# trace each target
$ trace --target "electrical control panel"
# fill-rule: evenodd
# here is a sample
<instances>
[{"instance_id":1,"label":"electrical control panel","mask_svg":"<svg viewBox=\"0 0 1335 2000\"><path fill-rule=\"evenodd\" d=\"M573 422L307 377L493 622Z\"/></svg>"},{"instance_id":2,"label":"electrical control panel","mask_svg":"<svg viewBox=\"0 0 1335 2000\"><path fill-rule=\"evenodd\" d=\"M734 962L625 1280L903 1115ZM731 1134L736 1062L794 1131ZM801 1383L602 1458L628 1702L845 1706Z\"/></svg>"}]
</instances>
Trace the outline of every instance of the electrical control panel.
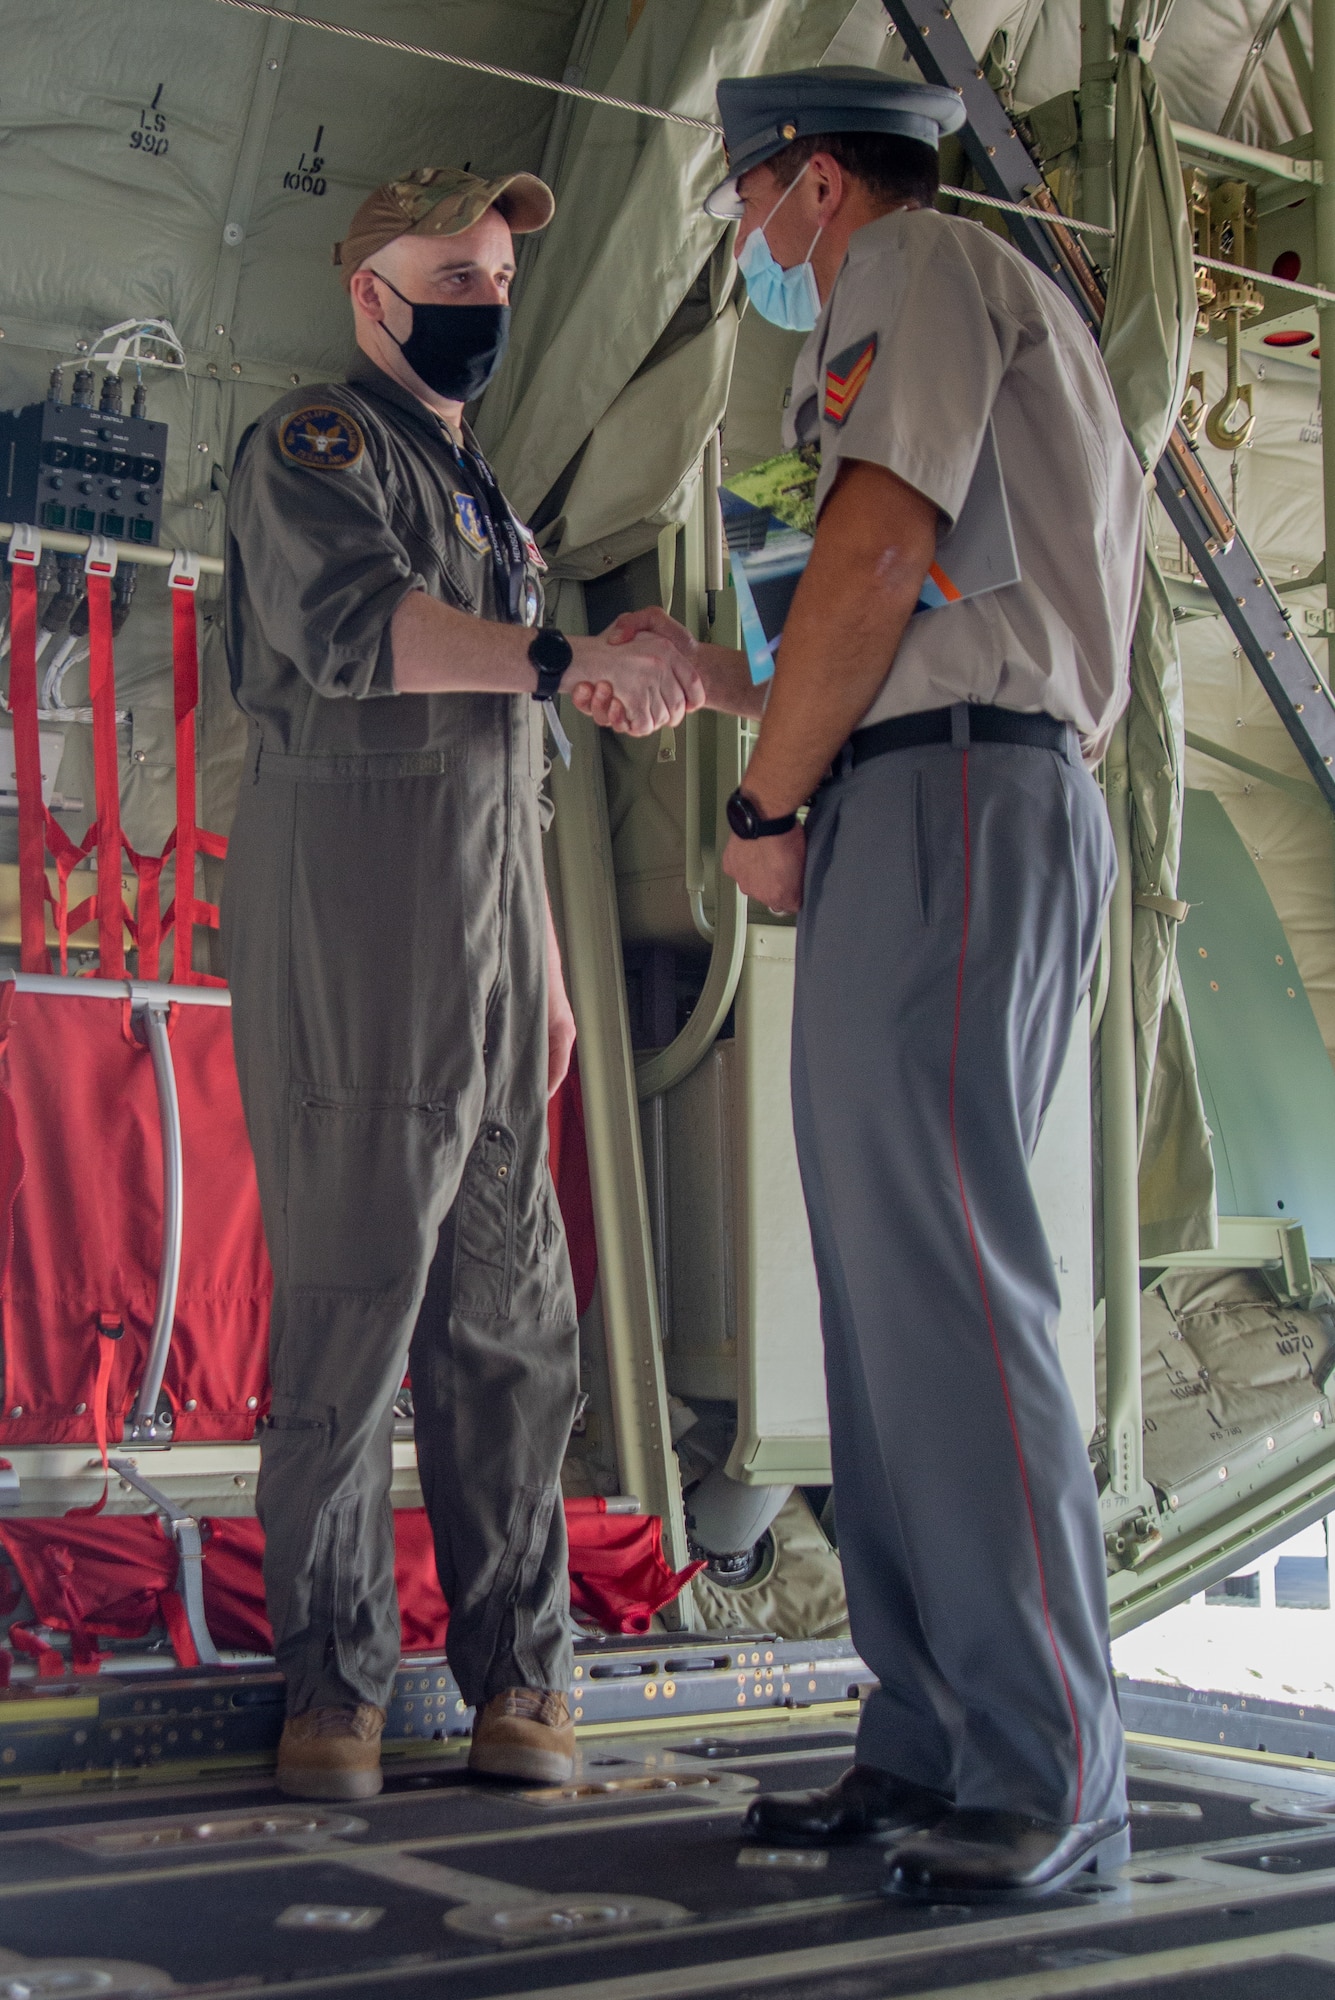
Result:
<instances>
[{"instance_id":1,"label":"electrical control panel","mask_svg":"<svg viewBox=\"0 0 1335 2000\"><path fill-rule=\"evenodd\" d=\"M167 426L142 416L126 415L48 400L11 412L0 412L0 518L83 535L98 535L134 545L156 544L160 533Z\"/></svg>"}]
</instances>

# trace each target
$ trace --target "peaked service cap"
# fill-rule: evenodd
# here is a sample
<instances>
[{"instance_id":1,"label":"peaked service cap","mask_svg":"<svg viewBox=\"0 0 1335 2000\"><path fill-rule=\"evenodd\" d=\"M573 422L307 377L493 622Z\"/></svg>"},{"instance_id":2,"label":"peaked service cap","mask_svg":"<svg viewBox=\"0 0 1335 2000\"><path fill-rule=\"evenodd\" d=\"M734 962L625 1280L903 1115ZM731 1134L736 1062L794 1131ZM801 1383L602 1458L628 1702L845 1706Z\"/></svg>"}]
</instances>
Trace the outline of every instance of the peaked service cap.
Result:
<instances>
[{"instance_id":1,"label":"peaked service cap","mask_svg":"<svg viewBox=\"0 0 1335 2000\"><path fill-rule=\"evenodd\" d=\"M798 138L834 132L884 133L913 140L937 150L941 134L955 132L966 120L961 95L944 87L894 80L869 67L835 66L720 80L717 91L730 174L706 199L706 211L720 217L740 214L736 180Z\"/></svg>"},{"instance_id":2,"label":"peaked service cap","mask_svg":"<svg viewBox=\"0 0 1335 2000\"><path fill-rule=\"evenodd\" d=\"M492 177L480 176L460 167L421 167L377 188L359 206L342 241L334 245L333 258L346 287L357 268L387 243L403 235L431 237L455 235L468 229L491 207L495 205L517 235L545 229L555 211L555 199L545 182L526 172Z\"/></svg>"}]
</instances>

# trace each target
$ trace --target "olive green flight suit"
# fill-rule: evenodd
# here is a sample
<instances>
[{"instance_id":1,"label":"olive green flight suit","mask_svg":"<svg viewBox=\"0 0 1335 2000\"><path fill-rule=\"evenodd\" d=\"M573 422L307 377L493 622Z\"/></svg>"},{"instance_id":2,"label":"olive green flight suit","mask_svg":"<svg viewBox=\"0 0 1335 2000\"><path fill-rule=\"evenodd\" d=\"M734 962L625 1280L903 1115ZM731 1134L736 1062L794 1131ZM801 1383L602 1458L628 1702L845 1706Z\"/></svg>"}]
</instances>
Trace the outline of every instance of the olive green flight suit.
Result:
<instances>
[{"instance_id":1,"label":"olive green flight suit","mask_svg":"<svg viewBox=\"0 0 1335 2000\"><path fill-rule=\"evenodd\" d=\"M564 1689L570 1682L567 1553L559 1476L577 1396L576 1318L568 1261L547 1163L545 894L540 846L541 710L528 697L394 694L390 617L414 588L483 618L532 623L542 601L533 546L509 578L494 567L482 498L443 428L421 404L365 361L347 383L300 390L279 401L243 443L228 495L227 606L232 685L253 729L225 873L223 920L237 1063L274 1275L271 1415L264 1431L257 1507L266 1531L265 1588L291 1713L359 1700L385 1705L400 1654L389 1491L394 1397L410 1367L419 1468L450 1618L447 1650L465 1699L474 1705L513 1685Z\"/></svg>"}]
</instances>

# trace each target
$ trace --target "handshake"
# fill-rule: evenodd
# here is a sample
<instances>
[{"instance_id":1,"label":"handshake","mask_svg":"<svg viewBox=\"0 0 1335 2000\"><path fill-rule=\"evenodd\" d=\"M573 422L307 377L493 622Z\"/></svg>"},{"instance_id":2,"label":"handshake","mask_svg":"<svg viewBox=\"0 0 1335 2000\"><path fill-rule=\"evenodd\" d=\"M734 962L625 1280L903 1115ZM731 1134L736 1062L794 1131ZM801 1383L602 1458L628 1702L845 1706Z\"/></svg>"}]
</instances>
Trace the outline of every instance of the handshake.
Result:
<instances>
[{"instance_id":1,"label":"handshake","mask_svg":"<svg viewBox=\"0 0 1335 2000\"><path fill-rule=\"evenodd\" d=\"M578 709L600 725L638 738L681 723L685 715L706 705L708 696L701 648L682 627L656 607L621 615L598 637L571 637L573 659L560 685Z\"/></svg>"}]
</instances>

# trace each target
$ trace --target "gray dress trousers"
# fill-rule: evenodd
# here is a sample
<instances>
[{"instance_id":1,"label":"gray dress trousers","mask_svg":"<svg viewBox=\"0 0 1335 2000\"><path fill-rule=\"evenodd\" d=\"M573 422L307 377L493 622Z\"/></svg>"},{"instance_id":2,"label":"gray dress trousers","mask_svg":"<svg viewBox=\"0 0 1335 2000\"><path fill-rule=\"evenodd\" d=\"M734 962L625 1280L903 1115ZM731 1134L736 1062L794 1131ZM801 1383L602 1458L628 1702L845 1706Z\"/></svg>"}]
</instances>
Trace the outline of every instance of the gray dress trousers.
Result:
<instances>
[{"instance_id":1,"label":"gray dress trousers","mask_svg":"<svg viewBox=\"0 0 1335 2000\"><path fill-rule=\"evenodd\" d=\"M1109 1660L1104 1550L1090 1465L1055 1347L1059 1290L1027 1171L1092 968L1116 863L1099 788L1080 764L1073 730L1071 754L993 743L898 750L870 759L823 790L810 816L805 898L799 930L793 1052L794 1122L821 1292L839 1540L855 1642L880 1681L860 1722L858 1761L952 1795L961 1807L1022 1811L1065 1824L1124 1812L1123 1743Z\"/></svg>"}]
</instances>

